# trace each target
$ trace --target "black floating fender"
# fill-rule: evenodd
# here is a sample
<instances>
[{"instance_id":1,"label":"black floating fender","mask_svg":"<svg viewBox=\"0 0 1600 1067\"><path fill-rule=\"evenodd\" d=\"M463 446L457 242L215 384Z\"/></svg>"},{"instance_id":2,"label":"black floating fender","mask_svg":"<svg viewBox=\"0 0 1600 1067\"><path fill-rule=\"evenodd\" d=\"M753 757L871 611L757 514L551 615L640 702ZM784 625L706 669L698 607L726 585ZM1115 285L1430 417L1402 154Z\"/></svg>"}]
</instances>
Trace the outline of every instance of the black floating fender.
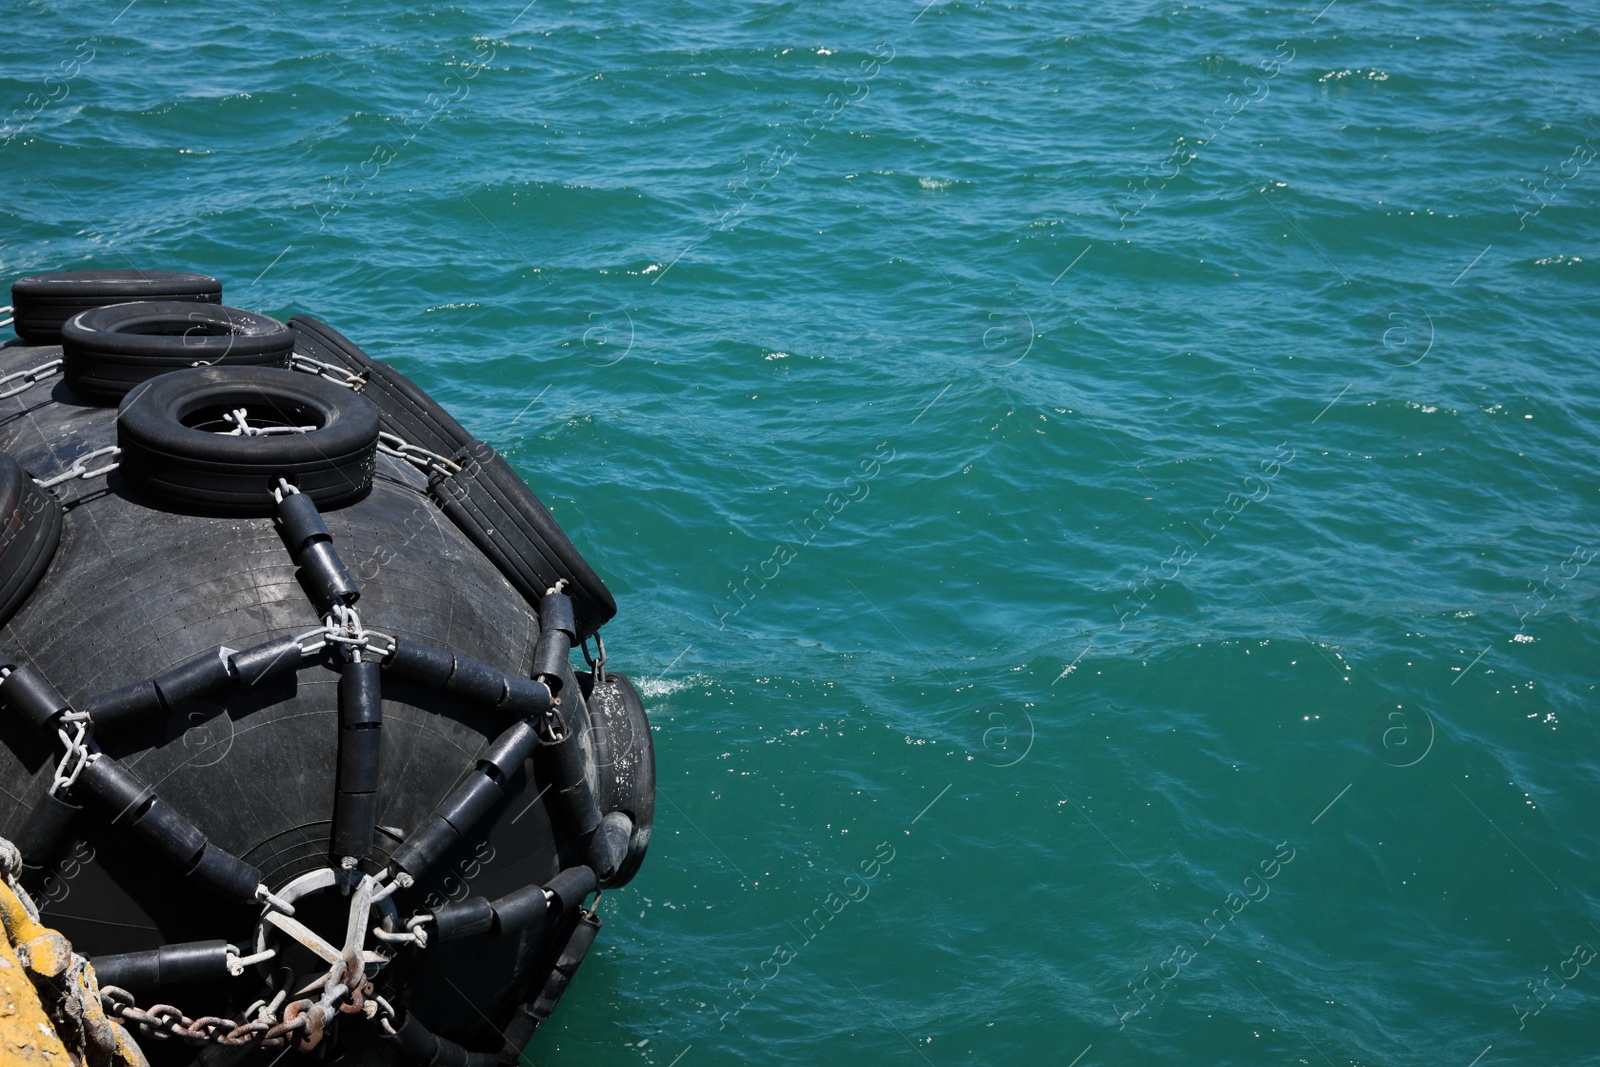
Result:
<instances>
[{"instance_id":1,"label":"black floating fender","mask_svg":"<svg viewBox=\"0 0 1600 1067\"><path fill-rule=\"evenodd\" d=\"M599 808L608 818L617 811L626 814L632 822L625 852L614 874L602 884L608 889L626 884L638 871L649 845L655 804L655 772L653 739L643 704L631 680L615 671L605 671L605 681L597 685L591 672L576 675L587 703L599 783Z\"/></svg>"}]
</instances>

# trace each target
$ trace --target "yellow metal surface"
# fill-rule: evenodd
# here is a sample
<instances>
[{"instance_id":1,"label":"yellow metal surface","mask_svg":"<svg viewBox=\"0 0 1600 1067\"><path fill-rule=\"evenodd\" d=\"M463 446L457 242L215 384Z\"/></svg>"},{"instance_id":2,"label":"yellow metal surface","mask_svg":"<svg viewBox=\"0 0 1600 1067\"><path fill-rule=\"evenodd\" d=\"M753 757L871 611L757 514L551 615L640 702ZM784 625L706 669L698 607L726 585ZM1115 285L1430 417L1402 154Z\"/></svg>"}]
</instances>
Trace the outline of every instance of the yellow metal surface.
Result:
<instances>
[{"instance_id":1,"label":"yellow metal surface","mask_svg":"<svg viewBox=\"0 0 1600 1067\"><path fill-rule=\"evenodd\" d=\"M7 936L0 937L0 1061L8 1067L72 1067L74 1060L70 1058L42 1005L31 978L10 938L7 924ZM0 881L0 911L10 918L10 905L22 906L8 888Z\"/></svg>"},{"instance_id":2,"label":"yellow metal surface","mask_svg":"<svg viewBox=\"0 0 1600 1067\"><path fill-rule=\"evenodd\" d=\"M41 924L31 904L0 877L0 1067L148 1067L148 1062L123 1026L105 1014L91 965L73 954L71 945L60 933ZM42 988L48 994L49 1010L39 996ZM81 1056L70 1053L67 1048L81 1051Z\"/></svg>"}]
</instances>

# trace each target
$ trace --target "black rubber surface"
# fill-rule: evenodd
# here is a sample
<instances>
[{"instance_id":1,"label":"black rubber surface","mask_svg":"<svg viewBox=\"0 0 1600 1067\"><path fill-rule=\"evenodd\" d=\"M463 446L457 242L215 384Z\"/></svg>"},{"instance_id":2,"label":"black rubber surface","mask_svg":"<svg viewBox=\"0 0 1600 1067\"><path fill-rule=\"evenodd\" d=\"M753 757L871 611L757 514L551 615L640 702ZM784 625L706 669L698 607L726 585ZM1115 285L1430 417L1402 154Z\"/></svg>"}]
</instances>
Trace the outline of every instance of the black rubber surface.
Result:
<instances>
[{"instance_id":1,"label":"black rubber surface","mask_svg":"<svg viewBox=\"0 0 1600 1067\"><path fill-rule=\"evenodd\" d=\"M366 493L373 479L379 413L370 400L323 379L289 370L249 367L219 367L173 371L142 384L124 398L116 422L123 477L164 502L213 514L269 515L273 508L272 490L282 476L326 510L350 503ZM253 436L228 434L224 414L243 407L251 426L313 426L309 432Z\"/></svg>"},{"instance_id":2,"label":"black rubber surface","mask_svg":"<svg viewBox=\"0 0 1600 1067\"><path fill-rule=\"evenodd\" d=\"M618 811L628 814L634 823L625 857L603 887L608 889L623 886L637 873L646 855L652 831L656 789L653 738L642 701L629 678L608 669L605 682L596 687L592 673L578 673L577 679L586 700L593 737L594 760L598 779L597 798L602 814Z\"/></svg>"},{"instance_id":3,"label":"black rubber surface","mask_svg":"<svg viewBox=\"0 0 1600 1067\"><path fill-rule=\"evenodd\" d=\"M62 528L62 509L58 500L37 486L31 476L8 454L0 452L0 623L9 619L28 597L44 574L57 549Z\"/></svg>"},{"instance_id":4,"label":"black rubber surface","mask_svg":"<svg viewBox=\"0 0 1600 1067\"><path fill-rule=\"evenodd\" d=\"M294 331L277 320L242 309L189 302L161 300L116 304L78 313L61 327L64 378L74 391L87 398L115 402L138 383L175 369L223 365L287 367L294 345Z\"/></svg>"},{"instance_id":5,"label":"black rubber surface","mask_svg":"<svg viewBox=\"0 0 1600 1067\"><path fill-rule=\"evenodd\" d=\"M219 304L223 290L220 281L207 275L184 272L128 270L83 270L43 273L17 279L12 286L16 335L34 344L59 344L62 324L79 312L102 306L140 300L178 300Z\"/></svg>"}]
</instances>

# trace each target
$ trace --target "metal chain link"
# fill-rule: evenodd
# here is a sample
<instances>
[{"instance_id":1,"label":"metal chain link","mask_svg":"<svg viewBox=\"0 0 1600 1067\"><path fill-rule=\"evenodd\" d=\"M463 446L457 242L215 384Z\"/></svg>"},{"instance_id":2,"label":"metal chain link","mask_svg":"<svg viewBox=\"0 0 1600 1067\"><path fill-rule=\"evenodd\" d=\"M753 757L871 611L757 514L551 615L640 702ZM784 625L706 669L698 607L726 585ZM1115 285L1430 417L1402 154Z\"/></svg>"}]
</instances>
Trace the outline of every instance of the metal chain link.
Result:
<instances>
[{"instance_id":1,"label":"metal chain link","mask_svg":"<svg viewBox=\"0 0 1600 1067\"><path fill-rule=\"evenodd\" d=\"M192 1044L218 1044L238 1047L258 1042L264 1047L273 1048L285 1045L292 1033L310 1029L316 1020L303 1012L317 1003L310 1000L297 1001L285 1009L285 1017L295 1006L303 1006L293 1019L286 1018L280 1022L276 1014L263 1010L255 1020L240 1022L216 1016L207 1016L191 1019L173 1005L155 1004L146 1009L139 1009L132 994L120 987L104 986L100 990L103 1008L111 1015L137 1026L142 1035L162 1039L176 1037ZM321 1037L319 1025L316 1036Z\"/></svg>"},{"instance_id":2,"label":"metal chain link","mask_svg":"<svg viewBox=\"0 0 1600 1067\"><path fill-rule=\"evenodd\" d=\"M279 435L295 433L308 433L316 430L317 426L277 426L255 427L249 425L247 420L248 410L242 407L223 413L223 420L233 425L234 429L227 431L219 431L227 435L260 436Z\"/></svg>"},{"instance_id":3,"label":"metal chain link","mask_svg":"<svg viewBox=\"0 0 1600 1067\"><path fill-rule=\"evenodd\" d=\"M449 474L459 473L461 466L445 456L405 441L397 435L386 432L380 432L379 437L378 450L411 463L424 471L439 470Z\"/></svg>"},{"instance_id":4,"label":"metal chain link","mask_svg":"<svg viewBox=\"0 0 1600 1067\"><path fill-rule=\"evenodd\" d=\"M601 634L598 630L593 634L597 647L597 653L592 657L589 651L587 637L581 644L581 650L585 660L591 668L593 681L596 685L605 684L607 680L605 669L606 655L605 646Z\"/></svg>"},{"instance_id":5,"label":"metal chain link","mask_svg":"<svg viewBox=\"0 0 1600 1067\"><path fill-rule=\"evenodd\" d=\"M119 446L111 445L87 453L77 458L66 471L47 479L35 479L36 484L41 488L48 489L72 480L80 478L87 479L107 474L119 467L120 462L113 462L92 470L87 468L88 462L103 456L119 457L122 451Z\"/></svg>"},{"instance_id":6,"label":"metal chain link","mask_svg":"<svg viewBox=\"0 0 1600 1067\"><path fill-rule=\"evenodd\" d=\"M57 732L65 751L53 775L50 792L58 797L64 797L66 791L74 784L88 764L99 758L99 751L92 738L92 722L86 713L72 712L62 716L62 725Z\"/></svg>"},{"instance_id":7,"label":"metal chain link","mask_svg":"<svg viewBox=\"0 0 1600 1067\"><path fill-rule=\"evenodd\" d=\"M5 399L22 393L43 379L60 372L64 360L60 357L30 369L11 373L0 378L0 388L17 379L23 379L22 384L0 392L0 399ZM0 326L9 325L11 320L4 321Z\"/></svg>"},{"instance_id":8,"label":"metal chain link","mask_svg":"<svg viewBox=\"0 0 1600 1067\"><path fill-rule=\"evenodd\" d=\"M380 659L387 659L395 650L398 640L393 636L364 628L357 610L344 604L334 604L322 627L299 635L295 640L300 644L302 655L309 657L329 646L337 646L358 654L363 651L373 651ZM374 644L374 637L382 644Z\"/></svg>"},{"instance_id":9,"label":"metal chain link","mask_svg":"<svg viewBox=\"0 0 1600 1067\"><path fill-rule=\"evenodd\" d=\"M93 722L86 712L68 710L61 715L57 733L65 751L57 764L48 792L64 799L66 790L74 784L86 766L99 758L99 751L92 738ZM14 671L9 667L0 667L0 682L4 682Z\"/></svg>"},{"instance_id":10,"label":"metal chain link","mask_svg":"<svg viewBox=\"0 0 1600 1067\"><path fill-rule=\"evenodd\" d=\"M291 357L291 368L318 376L334 382L355 392L359 392L368 383L365 374L359 374L342 367L312 358L300 353L294 353Z\"/></svg>"}]
</instances>

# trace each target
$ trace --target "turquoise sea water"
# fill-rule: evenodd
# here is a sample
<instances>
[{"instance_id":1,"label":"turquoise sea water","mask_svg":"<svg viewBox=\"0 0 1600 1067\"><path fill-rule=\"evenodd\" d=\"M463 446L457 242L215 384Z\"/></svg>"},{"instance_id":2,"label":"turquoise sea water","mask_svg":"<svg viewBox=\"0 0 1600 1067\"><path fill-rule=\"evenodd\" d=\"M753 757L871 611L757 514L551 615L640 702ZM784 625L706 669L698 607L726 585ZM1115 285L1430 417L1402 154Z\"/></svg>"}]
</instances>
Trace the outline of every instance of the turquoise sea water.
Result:
<instances>
[{"instance_id":1,"label":"turquoise sea water","mask_svg":"<svg viewBox=\"0 0 1600 1067\"><path fill-rule=\"evenodd\" d=\"M0 64L0 282L43 269L138 266L201 270L223 278L228 302L279 316L314 313L413 377L520 468L619 595L610 662L641 679L654 717L661 792L652 855L633 886L605 897L603 938L524 1061L543 1064L1481 1064L1600 1064L1600 731L1596 725L1600 400L1600 32L1595 5L1383 2L1327 4L741 3L363 5L115 3L12 5Z\"/></svg>"}]
</instances>

